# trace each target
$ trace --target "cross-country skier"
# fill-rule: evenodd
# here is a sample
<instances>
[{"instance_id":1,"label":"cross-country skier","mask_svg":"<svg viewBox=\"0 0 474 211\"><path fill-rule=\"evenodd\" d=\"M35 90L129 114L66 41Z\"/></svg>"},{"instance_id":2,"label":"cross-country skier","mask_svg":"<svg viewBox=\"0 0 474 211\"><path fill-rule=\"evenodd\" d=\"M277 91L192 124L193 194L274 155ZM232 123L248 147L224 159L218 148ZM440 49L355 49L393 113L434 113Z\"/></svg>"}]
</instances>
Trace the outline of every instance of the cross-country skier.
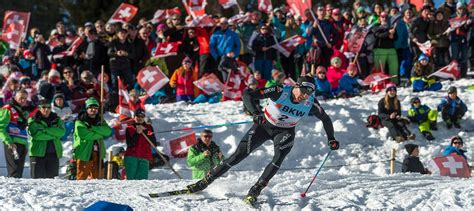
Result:
<instances>
[{"instance_id":1,"label":"cross-country skier","mask_svg":"<svg viewBox=\"0 0 474 211\"><path fill-rule=\"evenodd\" d=\"M269 139L272 139L274 144L274 154L272 162L268 164L258 181L252 186L244 200L248 204L254 205L260 193L270 180L277 172L286 156L291 150L294 143L295 131L295 127L301 119L311 113L320 119L323 123L331 150L337 150L339 147L339 142L335 139L332 121L314 97L315 85L314 79L307 76L299 77L298 84L294 87L280 85L251 92L244 94L243 99L245 105L253 115L254 124L242 139L237 148L236 152L213 169L208 172L206 177L191 185L187 186L188 192L192 193L204 190L209 184L222 175L249 155L253 151ZM270 103L261 111L255 103L255 99L264 99L269 97Z\"/></svg>"}]
</instances>

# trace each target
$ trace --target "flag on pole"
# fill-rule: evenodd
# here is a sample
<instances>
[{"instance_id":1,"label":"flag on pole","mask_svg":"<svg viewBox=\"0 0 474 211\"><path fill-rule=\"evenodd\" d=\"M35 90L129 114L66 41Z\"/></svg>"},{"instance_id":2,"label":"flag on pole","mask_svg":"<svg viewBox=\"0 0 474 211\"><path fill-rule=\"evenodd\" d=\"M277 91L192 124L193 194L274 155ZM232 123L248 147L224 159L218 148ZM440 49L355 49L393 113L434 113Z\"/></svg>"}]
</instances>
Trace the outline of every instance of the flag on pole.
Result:
<instances>
[{"instance_id":1,"label":"flag on pole","mask_svg":"<svg viewBox=\"0 0 474 211\"><path fill-rule=\"evenodd\" d=\"M278 50L284 55L287 57L289 57L291 53L297 46L306 42L306 39L301 36L297 35L295 35L279 43L272 46L270 46Z\"/></svg>"},{"instance_id":2,"label":"flag on pole","mask_svg":"<svg viewBox=\"0 0 474 211\"><path fill-rule=\"evenodd\" d=\"M169 80L164 73L160 70L158 66L147 66L142 69L141 69L137 75L137 81L140 86L146 91L148 96L152 96L160 89L169 82Z\"/></svg>"},{"instance_id":3,"label":"flag on pole","mask_svg":"<svg viewBox=\"0 0 474 211\"><path fill-rule=\"evenodd\" d=\"M30 18L30 13L25 12L11 11L7 10L4 17L3 24L1 39L9 44L10 49L17 49L22 41L26 36Z\"/></svg>"},{"instance_id":4,"label":"flag on pole","mask_svg":"<svg viewBox=\"0 0 474 211\"><path fill-rule=\"evenodd\" d=\"M121 3L110 19L109 19L108 23L114 23L116 22L127 23L132 20L137 13L138 12L138 8L130 4L125 3Z\"/></svg>"},{"instance_id":5,"label":"flag on pole","mask_svg":"<svg viewBox=\"0 0 474 211\"><path fill-rule=\"evenodd\" d=\"M189 133L191 134L186 134L177 138L173 139L169 141L169 147L170 155L176 158L184 158L187 156L188 150L190 147L197 143L196 137L195 133Z\"/></svg>"},{"instance_id":6,"label":"flag on pole","mask_svg":"<svg viewBox=\"0 0 474 211\"><path fill-rule=\"evenodd\" d=\"M420 50L421 51L426 55L429 57L431 56L432 50L433 48L430 40L425 41L427 42L421 43L416 42L416 43L418 46Z\"/></svg>"},{"instance_id":7,"label":"flag on pole","mask_svg":"<svg viewBox=\"0 0 474 211\"><path fill-rule=\"evenodd\" d=\"M154 57L165 57L170 56L177 55L179 46L182 43L179 41L177 42L164 42L158 43L154 53Z\"/></svg>"},{"instance_id":8,"label":"flag on pole","mask_svg":"<svg viewBox=\"0 0 474 211\"><path fill-rule=\"evenodd\" d=\"M116 113L128 117L133 117L133 113L130 109L129 105L130 99L128 91L126 87L123 83L119 76L118 81L118 89L119 101L118 105L116 109Z\"/></svg>"},{"instance_id":9,"label":"flag on pole","mask_svg":"<svg viewBox=\"0 0 474 211\"><path fill-rule=\"evenodd\" d=\"M429 75L428 77L432 76L436 76L442 78L450 78L454 79L454 80L458 78L460 74L459 75L458 66L458 62L454 60L451 63L435 72Z\"/></svg>"}]
</instances>

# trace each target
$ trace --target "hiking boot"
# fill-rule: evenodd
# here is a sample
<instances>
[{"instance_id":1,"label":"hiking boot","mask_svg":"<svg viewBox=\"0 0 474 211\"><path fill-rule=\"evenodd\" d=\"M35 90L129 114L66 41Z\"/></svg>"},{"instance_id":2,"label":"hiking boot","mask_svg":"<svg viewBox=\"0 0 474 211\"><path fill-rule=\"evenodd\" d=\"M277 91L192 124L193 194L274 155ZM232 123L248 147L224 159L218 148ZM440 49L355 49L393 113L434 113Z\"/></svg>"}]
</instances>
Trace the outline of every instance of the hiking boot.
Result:
<instances>
[{"instance_id":1,"label":"hiking boot","mask_svg":"<svg viewBox=\"0 0 474 211\"><path fill-rule=\"evenodd\" d=\"M413 134L410 134L406 137L411 140L415 140L416 139L416 135L412 133Z\"/></svg>"},{"instance_id":2,"label":"hiking boot","mask_svg":"<svg viewBox=\"0 0 474 211\"><path fill-rule=\"evenodd\" d=\"M429 141L431 141L435 139L433 135L429 132L425 131L427 132L422 132L423 136Z\"/></svg>"},{"instance_id":3,"label":"hiking boot","mask_svg":"<svg viewBox=\"0 0 474 211\"><path fill-rule=\"evenodd\" d=\"M451 124L453 123L446 123L447 129L451 129L453 125Z\"/></svg>"},{"instance_id":4,"label":"hiking boot","mask_svg":"<svg viewBox=\"0 0 474 211\"><path fill-rule=\"evenodd\" d=\"M248 204L252 206L254 206L257 200L257 197L255 196L248 195L244 198L244 202L247 204Z\"/></svg>"},{"instance_id":5,"label":"hiking boot","mask_svg":"<svg viewBox=\"0 0 474 211\"><path fill-rule=\"evenodd\" d=\"M430 125L430 129L436 131L438 130L437 125L435 122L432 122Z\"/></svg>"}]
</instances>

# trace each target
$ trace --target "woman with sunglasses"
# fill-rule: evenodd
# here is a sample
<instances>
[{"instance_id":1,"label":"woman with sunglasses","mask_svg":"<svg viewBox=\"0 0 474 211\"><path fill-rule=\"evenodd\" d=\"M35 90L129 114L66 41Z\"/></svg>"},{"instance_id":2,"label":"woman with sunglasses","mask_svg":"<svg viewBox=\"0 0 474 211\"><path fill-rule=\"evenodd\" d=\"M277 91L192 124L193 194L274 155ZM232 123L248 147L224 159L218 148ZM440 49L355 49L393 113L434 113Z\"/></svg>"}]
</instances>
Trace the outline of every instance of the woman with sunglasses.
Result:
<instances>
[{"instance_id":1,"label":"woman with sunglasses","mask_svg":"<svg viewBox=\"0 0 474 211\"><path fill-rule=\"evenodd\" d=\"M456 136L451 137L450 144L450 145L446 147L443 153L444 156L447 156L453 153L455 153L458 155L462 156L467 162L467 158L465 154L468 151L463 149L462 150L463 144L463 139L459 136L456 135Z\"/></svg>"},{"instance_id":2,"label":"woman with sunglasses","mask_svg":"<svg viewBox=\"0 0 474 211\"><path fill-rule=\"evenodd\" d=\"M192 193L204 190L209 184L229 170L232 166L236 165L246 158L253 151L270 139L274 142L274 155L272 160L266 167L264 171L254 186L252 186L244 200L247 203L253 205L256 201L260 193L270 180L278 171L286 156L291 150L294 144L295 132L295 127L302 118L310 114L314 115L322 121L328 140L328 144L331 150L337 150L339 147L339 142L335 140L333 124L330 118L314 97L315 85L314 78L307 76L303 76L299 78L295 87L278 85L273 87L262 89L258 89L252 92L246 93L243 97L244 104L253 115L254 124L244 136L233 154L207 173L206 177L191 185L187 186L188 192ZM258 105L254 103L256 99L265 99L268 98L269 104L261 111Z\"/></svg>"}]
</instances>

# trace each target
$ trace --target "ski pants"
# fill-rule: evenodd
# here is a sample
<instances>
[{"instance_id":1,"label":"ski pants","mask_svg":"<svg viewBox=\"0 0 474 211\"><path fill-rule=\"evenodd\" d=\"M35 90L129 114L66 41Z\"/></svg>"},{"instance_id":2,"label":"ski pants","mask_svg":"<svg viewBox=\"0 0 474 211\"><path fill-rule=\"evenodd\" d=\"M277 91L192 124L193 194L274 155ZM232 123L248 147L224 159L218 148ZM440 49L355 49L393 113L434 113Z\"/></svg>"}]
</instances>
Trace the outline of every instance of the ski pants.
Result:
<instances>
[{"instance_id":1,"label":"ski pants","mask_svg":"<svg viewBox=\"0 0 474 211\"><path fill-rule=\"evenodd\" d=\"M144 180L148 179L149 163L149 161L145 159L132 156L125 156L124 161L124 165L127 172L127 180Z\"/></svg>"},{"instance_id":2,"label":"ski pants","mask_svg":"<svg viewBox=\"0 0 474 211\"><path fill-rule=\"evenodd\" d=\"M387 63L388 65L388 71L389 75L393 76L397 76L399 75L399 71L398 70L399 66L397 54L396 50L394 48L386 49L381 48L378 48L374 49L374 64L376 68L378 68L382 67L385 69ZM397 84L398 84L398 77L393 77L395 78L391 78L391 81Z\"/></svg>"},{"instance_id":3,"label":"ski pants","mask_svg":"<svg viewBox=\"0 0 474 211\"><path fill-rule=\"evenodd\" d=\"M389 131L389 134L391 138L396 139L397 136L402 136L406 138L411 133L404 122L401 120L382 120L382 122L383 126L387 127Z\"/></svg>"},{"instance_id":4,"label":"ski pants","mask_svg":"<svg viewBox=\"0 0 474 211\"><path fill-rule=\"evenodd\" d=\"M30 157L31 178L53 178L57 176L58 176L59 170L59 158L58 158L56 153L52 153L46 153L44 157L36 157L34 156Z\"/></svg>"},{"instance_id":5,"label":"ski pants","mask_svg":"<svg viewBox=\"0 0 474 211\"><path fill-rule=\"evenodd\" d=\"M274 155L272 161L266 167L259 179L257 183L262 183L267 184L272 177L276 174L286 156L291 150L294 143L295 132L295 128L282 128L274 126L267 122L262 123L264 124L254 124L244 136L238 146L236 151L230 157L226 159L220 164L210 171L209 175L215 178L219 177L229 170L233 166L237 164L247 157L253 151L269 139L273 140L274 146Z\"/></svg>"},{"instance_id":6,"label":"ski pants","mask_svg":"<svg viewBox=\"0 0 474 211\"><path fill-rule=\"evenodd\" d=\"M7 166L8 177L21 178L22 178L24 169L25 159L28 152L27 146L20 144L16 143L17 151L19 155L19 159L15 160L14 158L13 151L10 149L8 147L5 143L4 146L4 151L5 159Z\"/></svg>"}]
</instances>

